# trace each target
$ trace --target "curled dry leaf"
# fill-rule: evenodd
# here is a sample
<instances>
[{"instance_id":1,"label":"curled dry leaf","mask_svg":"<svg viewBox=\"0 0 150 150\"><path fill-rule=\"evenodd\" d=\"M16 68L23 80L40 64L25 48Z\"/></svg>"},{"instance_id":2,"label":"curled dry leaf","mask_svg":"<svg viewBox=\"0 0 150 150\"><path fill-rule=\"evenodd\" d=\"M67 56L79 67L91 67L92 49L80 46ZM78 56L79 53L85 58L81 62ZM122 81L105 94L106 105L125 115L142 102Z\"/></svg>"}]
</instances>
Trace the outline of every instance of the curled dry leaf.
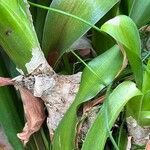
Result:
<instances>
[{"instance_id":1,"label":"curled dry leaf","mask_svg":"<svg viewBox=\"0 0 150 150\"><path fill-rule=\"evenodd\" d=\"M51 138L52 136L54 131L57 127L59 123L63 117L65 113L73 101L78 91L80 83L81 77L81 72L73 75L59 75L55 73L51 73L51 71L48 75L48 73L44 74L45 73L37 74L35 73L26 77L24 76L19 76L14 79L17 86L22 87L27 89L35 96L33 97L38 97L42 99L44 102L48 111L47 124L50 132Z\"/></svg>"},{"instance_id":2,"label":"curled dry leaf","mask_svg":"<svg viewBox=\"0 0 150 150\"><path fill-rule=\"evenodd\" d=\"M74 41L73 45L69 48L73 50L82 49L93 49L91 43L91 42L86 36L85 34L84 36L83 36L75 42Z\"/></svg>"},{"instance_id":3,"label":"curled dry leaf","mask_svg":"<svg viewBox=\"0 0 150 150\"><path fill-rule=\"evenodd\" d=\"M123 61L121 69L119 70L116 76L117 78L118 76L122 71L125 67L126 69L126 67L128 63L127 56L122 44L120 43L118 43L118 44L123 55Z\"/></svg>"},{"instance_id":4,"label":"curled dry leaf","mask_svg":"<svg viewBox=\"0 0 150 150\"><path fill-rule=\"evenodd\" d=\"M20 81L22 81L23 76L20 76L15 79L11 80L10 78L4 78L0 77L0 86L11 85L15 85L19 90L22 98L23 104L25 115L27 122L25 125L25 126L22 133L17 134L17 135L21 140L24 144L25 145L28 141L31 135L35 132L39 130L45 118L44 107L44 105L41 99L34 96L33 95L30 91L25 88L20 86L19 84L19 87L17 82L16 84L16 79ZM28 82L28 86L30 86L30 82Z\"/></svg>"},{"instance_id":5,"label":"curled dry leaf","mask_svg":"<svg viewBox=\"0 0 150 150\"><path fill-rule=\"evenodd\" d=\"M20 87L19 90L22 98L23 104L25 115L27 121L23 130L22 133L18 133L17 135L21 140L24 144L24 145L28 142L31 135L35 132L39 130L41 126L44 121L45 118L44 107L43 103L40 98L34 97L32 93L28 90L24 88Z\"/></svg>"},{"instance_id":6,"label":"curled dry leaf","mask_svg":"<svg viewBox=\"0 0 150 150\"><path fill-rule=\"evenodd\" d=\"M85 36L87 35L85 35L80 38L80 39L73 43L73 45L69 48L72 50L79 50L80 55L85 58L87 58L92 55L96 55L94 50L91 44L91 41Z\"/></svg>"}]
</instances>

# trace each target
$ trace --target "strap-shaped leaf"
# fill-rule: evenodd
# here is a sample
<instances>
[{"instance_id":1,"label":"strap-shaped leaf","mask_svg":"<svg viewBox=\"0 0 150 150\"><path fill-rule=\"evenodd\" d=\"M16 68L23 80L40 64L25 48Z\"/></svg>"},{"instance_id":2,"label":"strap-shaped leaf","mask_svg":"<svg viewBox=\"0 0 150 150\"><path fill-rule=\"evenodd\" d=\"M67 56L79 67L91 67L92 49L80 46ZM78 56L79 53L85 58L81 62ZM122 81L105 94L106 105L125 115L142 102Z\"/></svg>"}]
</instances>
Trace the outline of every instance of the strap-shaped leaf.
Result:
<instances>
[{"instance_id":1,"label":"strap-shaped leaf","mask_svg":"<svg viewBox=\"0 0 150 150\"><path fill-rule=\"evenodd\" d=\"M108 124L110 129L112 127L119 114L127 102L132 98L132 97L143 94L136 88L136 86L133 82L127 81L122 83L115 88L113 92L109 95L107 103L109 105L103 105L95 121L89 131L83 144L82 150L91 150L91 146L92 144L92 149L97 150L97 149L102 150L104 149L104 147L106 140L108 136L108 131L106 123L106 117L108 120ZM108 110L107 117L104 115L106 115L105 111L106 109ZM106 101L105 102L106 104Z\"/></svg>"},{"instance_id":2,"label":"strap-shaped leaf","mask_svg":"<svg viewBox=\"0 0 150 150\"><path fill-rule=\"evenodd\" d=\"M36 15L35 24L35 28L38 38L38 39L41 45L42 40L44 25L47 12L48 11L40 8L37 8ZM48 6L50 5L51 1L52 0L43 0L45 1L41 0L37 0L37 3L41 5Z\"/></svg>"},{"instance_id":3,"label":"strap-shaped leaf","mask_svg":"<svg viewBox=\"0 0 150 150\"><path fill-rule=\"evenodd\" d=\"M56 12L49 11L45 22L42 44L42 49L46 55L50 52L48 51L57 50L61 51L61 55L63 53L78 39L90 29L90 26L76 19L60 14L54 13ZM58 9L77 16L87 21L92 24L94 24L106 14L119 0L68 0L70 1L62 0L53 0L50 6L50 7Z\"/></svg>"},{"instance_id":4,"label":"strap-shaped leaf","mask_svg":"<svg viewBox=\"0 0 150 150\"><path fill-rule=\"evenodd\" d=\"M132 20L128 17L123 15L120 15L108 21L102 25L101 30L105 32L114 38L119 44L121 49L126 52L127 56L128 59L135 78L137 84L140 88L142 87L143 73L142 68L141 51L141 46L139 34L136 26Z\"/></svg>"},{"instance_id":5,"label":"strap-shaped leaf","mask_svg":"<svg viewBox=\"0 0 150 150\"><path fill-rule=\"evenodd\" d=\"M144 74L143 83L142 89L143 93L148 93L146 92L150 91L150 58L147 64L146 69Z\"/></svg>"},{"instance_id":6,"label":"strap-shaped leaf","mask_svg":"<svg viewBox=\"0 0 150 150\"><path fill-rule=\"evenodd\" d=\"M122 15L122 13L129 16L134 21L138 28L140 28L145 25L149 22L150 22L150 8L149 10L150 5L150 1L148 0L121 0L120 10Z\"/></svg>"},{"instance_id":7,"label":"strap-shaped leaf","mask_svg":"<svg viewBox=\"0 0 150 150\"><path fill-rule=\"evenodd\" d=\"M150 12L150 8L149 10L150 6L150 1L148 0L135 0L131 3L129 3L129 8L131 8L129 11L129 16L131 17L138 27L139 28L147 24L150 20L150 14L149 16ZM132 0L127 0L130 1Z\"/></svg>"},{"instance_id":8,"label":"strap-shaped leaf","mask_svg":"<svg viewBox=\"0 0 150 150\"><path fill-rule=\"evenodd\" d=\"M76 97L74 102L70 108L67 112L56 130L54 138L53 146L53 150L60 150L64 149L66 150L70 150L74 149L74 143L76 131L75 130L77 122L77 118L76 113L78 106L82 103L92 98L107 85L114 80L114 79L120 70L122 65L123 59L123 57L118 47L119 46L115 46L110 49L101 55L92 60L88 65L90 67L86 67L83 72L82 78L79 91Z\"/></svg>"},{"instance_id":9,"label":"strap-shaped leaf","mask_svg":"<svg viewBox=\"0 0 150 150\"><path fill-rule=\"evenodd\" d=\"M150 100L150 72L149 73L150 67L150 61L149 59L144 75L142 88L143 96L139 96L132 99L127 105L128 115L132 115L138 122L141 126L150 126L150 104L149 106Z\"/></svg>"},{"instance_id":10,"label":"strap-shaped leaf","mask_svg":"<svg viewBox=\"0 0 150 150\"><path fill-rule=\"evenodd\" d=\"M32 49L37 50L33 53L38 53L39 49L39 45L32 23L30 13L27 6L27 2L23 1L13 0L1 0L0 3L0 45L1 45L12 60L17 66L20 70L21 68L24 73L28 73L27 72L26 64L29 63L32 57Z\"/></svg>"}]
</instances>

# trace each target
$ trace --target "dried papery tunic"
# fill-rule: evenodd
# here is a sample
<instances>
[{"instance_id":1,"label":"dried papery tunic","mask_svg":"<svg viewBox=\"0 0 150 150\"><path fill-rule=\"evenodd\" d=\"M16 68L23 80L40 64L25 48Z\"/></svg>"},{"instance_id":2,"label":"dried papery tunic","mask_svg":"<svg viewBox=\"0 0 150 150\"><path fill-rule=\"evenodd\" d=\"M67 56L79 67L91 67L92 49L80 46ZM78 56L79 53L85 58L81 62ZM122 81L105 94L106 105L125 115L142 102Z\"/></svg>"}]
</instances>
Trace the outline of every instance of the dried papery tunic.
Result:
<instances>
[{"instance_id":1,"label":"dried papery tunic","mask_svg":"<svg viewBox=\"0 0 150 150\"><path fill-rule=\"evenodd\" d=\"M64 115L73 101L74 100L79 88L81 77L81 72L78 73L73 75L60 75L56 74L53 70L51 73L51 70L49 74L48 72L44 73L40 72L36 73L35 72L32 74L26 77L22 75L19 76L13 79L15 82L15 86L18 87L22 87L29 90L33 95L35 97L40 98L43 100L48 112L47 123L50 133L50 135L53 135L53 133L57 127Z\"/></svg>"}]
</instances>

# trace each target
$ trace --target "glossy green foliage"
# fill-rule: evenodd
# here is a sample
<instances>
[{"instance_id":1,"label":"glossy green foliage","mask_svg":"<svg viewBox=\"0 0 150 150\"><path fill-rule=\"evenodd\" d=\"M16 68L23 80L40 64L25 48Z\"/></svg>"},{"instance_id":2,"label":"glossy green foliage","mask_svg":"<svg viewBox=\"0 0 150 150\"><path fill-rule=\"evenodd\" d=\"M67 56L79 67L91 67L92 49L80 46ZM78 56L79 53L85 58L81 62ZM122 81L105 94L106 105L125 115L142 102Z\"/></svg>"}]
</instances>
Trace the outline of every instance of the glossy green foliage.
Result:
<instances>
[{"instance_id":1,"label":"glossy green foliage","mask_svg":"<svg viewBox=\"0 0 150 150\"><path fill-rule=\"evenodd\" d=\"M148 0L122 0L121 3L120 9L121 13L122 13L131 17L137 26L139 28L140 28L145 25L149 22L150 22L150 8L149 10L150 6L150 1Z\"/></svg>"},{"instance_id":2,"label":"glossy green foliage","mask_svg":"<svg viewBox=\"0 0 150 150\"><path fill-rule=\"evenodd\" d=\"M142 87L143 73L142 68L141 51L141 46L139 34L136 26L132 20L128 17L123 15L120 15L108 21L102 25L101 30L105 32L111 36L119 43L120 47L123 52L125 51L126 54L130 64L138 87L140 88Z\"/></svg>"},{"instance_id":3,"label":"glossy green foliage","mask_svg":"<svg viewBox=\"0 0 150 150\"><path fill-rule=\"evenodd\" d=\"M150 12L150 8L149 10L150 6L150 1L148 0L134 0L134 2L130 3L129 4L130 9L129 10L129 15L133 20L136 24L138 28L139 28L145 25L149 22L150 22L150 14L149 16ZM127 0L130 1L132 0Z\"/></svg>"},{"instance_id":4,"label":"glossy green foliage","mask_svg":"<svg viewBox=\"0 0 150 150\"><path fill-rule=\"evenodd\" d=\"M143 86L142 89L143 93L147 93L150 89L150 83L149 85L150 79L150 58L149 60L146 67L144 74L143 82Z\"/></svg>"},{"instance_id":5,"label":"glossy green foliage","mask_svg":"<svg viewBox=\"0 0 150 150\"><path fill-rule=\"evenodd\" d=\"M115 40L111 37L105 33L96 31L95 29L92 29L92 45L94 49L97 53L98 55L101 54L110 48L114 45L115 45ZM99 19L101 20L95 25L100 28L104 23L110 19L111 19L116 16L117 11L118 7L118 4L117 4L108 12L106 12L108 13L101 18L103 19Z\"/></svg>"},{"instance_id":6,"label":"glossy green foliage","mask_svg":"<svg viewBox=\"0 0 150 150\"><path fill-rule=\"evenodd\" d=\"M127 129L125 129L121 124L121 128L120 126L119 132L117 138L117 143L119 150L126 150L127 148L128 140L128 136ZM114 148L114 150L115 150L115 149Z\"/></svg>"},{"instance_id":7,"label":"glossy green foliage","mask_svg":"<svg viewBox=\"0 0 150 150\"><path fill-rule=\"evenodd\" d=\"M19 69L22 69L27 74L25 64L29 62L31 60L32 54L32 49L37 47L38 46L38 42L31 22L30 12L29 14L27 7L28 4L23 1L11 0L1 0L0 5L0 44L4 49L9 56Z\"/></svg>"},{"instance_id":8,"label":"glossy green foliage","mask_svg":"<svg viewBox=\"0 0 150 150\"><path fill-rule=\"evenodd\" d=\"M131 114L138 122L141 126L150 126L150 104L149 106L150 100L150 83L149 85L150 81L150 62L149 60L144 74L144 76L142 88L143 96L139 96L134 98L128 103L127 107L128 111L128 115L130 115Z\"/></svg>"},{"instance_id":9,"label":"glossy green foliage","mask_svg":"<svg viewBox=\"0 0 150 150\"><path fill-rule=\"evenodd\" d=\"M83 72L80 88L75 100L67 112L56 130L53 142L52 150L72 150L75 148L76 126L78 122L77 111L81 104L93 98L103 89L113 81L122 67L123 61L123 56L121 51L126 53L138 87L142 90L143 95L137 96L137 95L141 94L133 82L124 82L117 87L110 95L108 99L108 105L103 105L94 123L89 132L83 145L83 150L99 149L103 150L108 134L107 124L111 128L123 107L128 101L127 111L135 117L141 125L150 125L150 109L149 105L150 93L150 74L148 70L150 70L150 62L149 62L143 78L143 74L141 56L141 52L140 39L136 25L140 28L141 26L146 24L149 20L149 10L150 2L145 0L130 0L124 1L127 7L125 11L133 20L126 16L118 16L108 21L107 20L115 16L117 11L109 10L115 6L117 10L119 0L55 0L51 1L33 0L31 1L48 6L50 3L50 8L55 8L66 12L65 13L49 10L46 17L47 10L43 10L40 8L36 8L34 12L34 23L36 31L46 57L50 51L57 50L62 54L67 51L70 46L83 35L93 26L97 31L92 34L93 43L96 48L96 51L101 55L93 59L86 67ZM0 43L16 65L27 74L25 64L31 60L33 48L40 47L31 21L30 14L28 11L26 1L20 0L0 0ZM9 88L0 88L0 121L2 123L9 140L15 149L22 149L22 145L17 138L16 134L21 127L20 122L16 122L19 118L16 112L17 112L12 100L13 98ZM33 147L33 149L40 149L42 148L49 149L49 145L46 140L46 146L43 145L40 138L36 138L35 142L37 147ZM0 75L5 76L4 70L7 69L0 66ZM110 48L114 43L113 37L119 46L115 45L114 47ZM95 22L98 22L98 28L102 25L101 29L94 27ZM106 117L104 112L108 109L108 117ZM121 140L118 144L119 149L122 142ZM101 49L106 52L104 53L100 52ZM71 16L71 14L77 16L75 17ZM111 12L110 15L106 13ZM13 121L13 115L15 115L14 119ZM5 118L2 116L8 116ZM109 34L111 37L108 38Z\"/></svg>"},{"instance_id":10,"label":"glossy green foliage","mask_svg":"<svg viewBox=\"0 0 150 150\"><path fill-rule=\"evenodd\" d=\"M83 100L86 101L92 98L101 90L106 86L113 81L122 66L123 58L123 57L117 45L115 45L104 53L94 59L90 62L89 61L88 65L93 71L92 73L87 66L83 72L80 88L79 92L77 98L78 96L79 101ZM89 93L86 91L90 91Z\"/></svg>"},{"instance_id":11,"label":"glossy green foliage","mask_svg":"<svg viewBox=\"0 0 150 150\"><path fill-rule=\"evenodd\" d=\"M33 24L35 24L35 28L38 38L38 39L40 43L41 45L42 43L43 29L44 28L45 20L47 12L48 11L40 8L37 8L36 13L35 23ZM37 0L37 3L41 5L48 6L50 5L51 0L43 0L45 1L41 0Z\"/></svg>"},{"instance_id":12,"label":"glossy green foliage","mask_svg":"<svg viewBox=\"0 0 150 150\"><path fill-rule=\"evenodd\" d=\"M101 55L93 59L88 65L90 67L86 67L83 72L82 78L79 91L76 97L74 102L70 108L65 115L55 133L53 145L53 149L56 150L62 150L62 147L66 150L74 149L74 144L76 128L77 121L77 117L76 112L79 105L84 102L92 98L97 95L99 91L100 91L107 85L114 80L115 76L117 75L121 68L122 67L123 57L118 47L119 46L115 46L110 49ZM69 126L69 131L68 128L68 124Z\"/></svg>"},{"instance_id":13,"label":"glossy green foliage","mask_svg":"<svg viewBox=\"0 0 150 150\"><path fill-rule=\"evenodd\" d=\"M103 150L107 137L109 136L108 133L107 123L105 123L108 121L109 128L113 128L112 127L119 114L127 102L133 97L139 95L141 95L141 92L137 89L135 84L132 82L127 81L129 82L125 82L121 83L118 87L117 86L114 90L109 96L106 100L99 113L94 123L90 129L87 135L83 145L82 150L91 150L91 146L92 144L92 148L96 150L96 149ZM107 116L104 115L106 115L105 111L107 110L108 111ZM107 104L107 105L105 104L106 102ZM107 121L106 120L107 118Z\"/></svg>"},{"instance_id":14,"label":"glossy green foliage","mask_svg":"<svg viewBox=\"0 0 150 150\"><path fill-rule=\"evenodd\" d=\"M42 49L47 56L49 52L53 50L57 50L61 52L61 54L65 52L72 44L84 34L91 28L90 26L76 19L60 14L54 13L56 12L49 11L46 19L44 28L42 44ZM87 21L92 24L94 24L106 14L118 1L119 0L108 0L110 1L102 0L68 0L70 1L62 0L53 0L50 6L50 7L58 9L77 16Z\"/></svg>"}]
</instances>

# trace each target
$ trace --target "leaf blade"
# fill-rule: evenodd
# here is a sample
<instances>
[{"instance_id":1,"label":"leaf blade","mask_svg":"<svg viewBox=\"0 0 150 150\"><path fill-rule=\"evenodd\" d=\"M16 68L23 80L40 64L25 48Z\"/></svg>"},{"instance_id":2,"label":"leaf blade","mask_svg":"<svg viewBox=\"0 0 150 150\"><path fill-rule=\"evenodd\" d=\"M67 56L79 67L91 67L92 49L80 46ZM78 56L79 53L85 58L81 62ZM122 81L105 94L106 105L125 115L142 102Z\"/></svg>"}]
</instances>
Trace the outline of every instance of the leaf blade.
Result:
<instances>
[{"instance_id":1,"label":"leaf blade","mask_svg":"<svg viewBox=\"0 0 150 150\"><path fill-rule=\"evenodd\" d=\"M128 101L129 100L133 97L137 95L140 95L141 93L136 87L136 85L132 82L127 81L122 83L109 95L108 102L109 103L107 107L108 107L110 117L109 115L108 117L109 125L110 129L114 123L120 112ZM89 150L91 144L93 149L98 149L102 150L104 147L106 140L108 136L108 132L106 128L105 121L105 110L103 109L106 109L105 105L103 105L95 121L92 126L87 135L84 143L83 144L82 150ZM94 133L98 133L99 130L100 132L100 134L96 134Z\"/></svg>"},{"instance_id":2,"label":"leaf blade","mask_svg":"<svg viewBox=\"0 0 150 150\"><path fill-rule=\"evenodd\" d=\"M130 8L129 15L131 17L138 27L139 28L147 24L150 20L150 15L149 17L150 11L150 1L144 0L145 1L141 0L134 0L134 2L130 3L129 2L129 7L133 8L131 10Z\"/></svg>"},{"instance_id":3,"label":"leaf blade","mask_svg":"<svg viewBox=\"0 0 150 150\"><path fill-rule=\"evenodd\" d=\"M25 6L28 5L26 1L21 1L13 0L13 3L11 0L12 6L12 8L9 4L10 0L5 1L3 0L2 0L0 4L0 15L1 13L0 22L0 44L4 49L7 54L17 66L17 68L22 69L22 72L27 73L28 69L27 70L26 64L29 63L32 57L32 50L36 48L40 51L39 45L31 20L30 11L29 13L28 7ZM19 57L22 56L24 57Z\"/></svg>"},{"instance_id":4,"label":"leaf blade","mask_svg":"<svg viewBox=\"0 0 150 150\"><path fill-rule=\"evenodd\" d=\"M79 91L73 103L67 112L56 130L54 137L53 146L53 150L61 150L62 148L66 150L74 149L75 147L74 143L76 126L78 120L77 119L76 112L79 105L84 102L94 97L101 90L105 87L101 81L97 76L100 76L103 81L108 85L113 80L120 70L122 65L123 57L118 47L119 46L114 46L109 50L102 55L92 60L89 64L90 67L95 71L97 75L96 75L92 72L87 68L84 69L81 82ZM113 64L110 69L109 70L110 64ZM68 129L68 123L69 125L70 130L66 130ZM108 58L109 55L109 60ZM68 131L66 132L63 131Z\"/></svg>"},{"instance_id":5,"label":"leaf blade","mask_svg":"<svg viewBox=\"0 0 150 150\"><path fill-rule=\"evenodd\" d=\"M140 88L142 87L143 77L143 73L141 55L141 44L139 34L136 26L132 20L128 17L123 15L120 15L108 21L102 25L101 29L104 33L105 32L114 38L117 42L121 43L121 44L120 48L124 51L125 51L130 64L138 87Z\"/></svg>"},{"instance_id":6,"label":"leaf blade","mask_svg":"<svg viewBox=\"0 0 150 150\"><path fill-rule=\"evenodd\" d=\"M47 56L48 52L52 50L60 50L61 54L65 52L71 45L85 33L86 33L89 28L91 27L81 22L72 18L68 18L68 17L62 15L58 15L54 13L49 11L47 15L47 16L44 28L42 49ZM84 19L92 24L94 24L112 8L118 1L118 0L107 1L101 0L94 0L90 1L82 0L73 0L69 1L61 0L63 1L54 0L50 6L51 7L62 10L66 12L77 16Z\"/></svg>"}]
</instances>

